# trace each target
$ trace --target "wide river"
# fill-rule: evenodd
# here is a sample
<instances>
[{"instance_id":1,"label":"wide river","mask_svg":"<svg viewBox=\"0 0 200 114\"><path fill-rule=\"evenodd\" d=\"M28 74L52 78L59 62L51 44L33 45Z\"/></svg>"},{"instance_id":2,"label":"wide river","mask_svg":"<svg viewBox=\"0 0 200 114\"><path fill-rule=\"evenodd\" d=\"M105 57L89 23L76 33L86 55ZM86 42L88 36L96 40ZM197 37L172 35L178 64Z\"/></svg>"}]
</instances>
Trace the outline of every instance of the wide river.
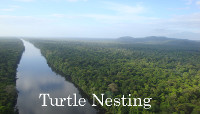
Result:
<instances>
[{"instance_id":1,"label":"wide river","mask_svg":"<svg viewBox=\"0 0 200 114\"><path fill-rule=\"evenodd\" d=\"M42 98L39 99L39 94L44 93L49 93L51 98L67 98L70 94L71 98L75 92L77 96L77 99L82 98L82 97L79 91L74 85L74 84L70 82L65 80L65 78L59 75L52 71L52 70L48 65L46 60L41 54L40 50L30 43L26 41L22 40L24 44L25 48L25 50L20 61L20 64L18 65L17 74L17 79L16 85L18 92L19 90L16 107L18 108L19 112L19 114L93 114L97 113L97 110L89 104L88 100L86 101L86 105L81 107L82 106L68 106L66 101L63 103L65 106L58 107L52 106L48 103L47 102L48 106L45 107L41 106L43 102Z\"/></svg>"}]
</instances>

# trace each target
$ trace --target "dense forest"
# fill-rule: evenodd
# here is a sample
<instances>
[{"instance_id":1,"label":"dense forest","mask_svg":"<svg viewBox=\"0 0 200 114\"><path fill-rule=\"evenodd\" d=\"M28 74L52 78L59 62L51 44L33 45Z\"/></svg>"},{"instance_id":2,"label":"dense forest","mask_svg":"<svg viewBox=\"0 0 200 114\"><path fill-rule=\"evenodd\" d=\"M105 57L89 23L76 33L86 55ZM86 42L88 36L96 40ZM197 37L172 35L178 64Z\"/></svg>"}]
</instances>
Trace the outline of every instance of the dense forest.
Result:
<instances>
[{"instance_id":1,"label":"dense forest","mask_svg":"<svg viewBox=\"0 0 200 114\"><path fill-rule=\"evenodd\" d=\"M23 50L24 52L24 47L22 41L18 39L4 38L0 38L0 114L10 114L15 113L14 108L16 103L17 97L16 82L16 74L17 64L19 63Z\"/></svg>"},{"instance_id":2,"label":"dense forest","mask_svg":"<svg viewBox=\"0 0 200 114\"><path fill-rule=\"evenodd\" d=\"M106 97L120 98L124 95L132 94L130 95L138 98L152 98L151 103L151 109L145 109L139 106L135 107L111 106L112 107L103 106L107 113L121 113L125 114L132 113L161 113L188 114L192 113L195 114L200 113L200 48L196 45L182 45L156 44L128 43L116 41L110 42L94 42L57 40L41 40L29 39L36 47L40 48L42 53L45 57L52 68L61 73L68 79L69 79L81 88L86 93L90 96L94 93L100 97L101 93L105 93Z\"/></svg>"}]
</instances>

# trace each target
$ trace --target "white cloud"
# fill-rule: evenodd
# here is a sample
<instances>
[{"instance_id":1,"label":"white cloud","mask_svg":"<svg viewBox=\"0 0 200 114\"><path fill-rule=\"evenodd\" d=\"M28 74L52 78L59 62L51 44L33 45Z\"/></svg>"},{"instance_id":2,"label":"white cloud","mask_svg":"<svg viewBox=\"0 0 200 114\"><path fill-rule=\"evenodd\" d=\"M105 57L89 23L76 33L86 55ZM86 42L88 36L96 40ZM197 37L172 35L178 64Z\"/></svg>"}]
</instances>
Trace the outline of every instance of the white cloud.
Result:
<instances>
[{"instance_id":1,"label":"white cloud","mask_svg":"<svg viewBox=\"0 0 200 114\"><path fill-rule=\"evenodd\" d=\"M178 15L172 18L168 19L161 19L145 17L137 16L124 16L116 15L94 14L81 14L71 15L57 14L47 15L43 17L23 16L0 15L0 36L4 35L23 36L32 36L37 37L39 36L52 37L56 36L61 37L107 37L117 37L121 36L128 35L136 37L140 37L152 35L165 36L172 37L185 38L196 39L200 33L198 31L200 27L200 13L195 13L190 15ZM93 26L89 23L84 23L84 18L97 20ZM59 24L61 18L65 18L66 22L62 22ZM76 22L77 20L75 19L81 20L81 24ZM72 23L70 20L76 20ZM138 20L143 20L139 23ZM49 16L54 16L50 18Z\"/></svg>"},{"instance_id":2,"label":"white cloud","mask_svg":"<svg viewBox=\"0 0 200 114\"><path fill-rule=\"evenodd\" d=\"M176 26L182 28L192 29L196 28L200 28L200 13L192 13L194 14L184 15L178 15L168 20L170 21L167 22L171 23L172 26Z\"/></svg>"},{"instance_id":3,"label":"white cloud","mask_svg":"<svg viewBox=\"0 0 200 114\"><path fill-rule=\"evenodd\" d=\"M25 26L34 25L38 24L36 25L41 25L46 24L50 22L50 19L44 18L35 17L31 16L20 16L4 15L0 15L0 21L1 19L0 24L1 28L2 26L5 27L6 25L9 26Z\"/></svg>"},{"instance_id":4,"label":"white cloud","mask_svg":"<svg viewBox=\"0 0 200 114\"><path fill-rule=\"evenodd\" d=\"M115 14L117 15L111 14L113 15L105 14L73 14L69 15L65 14L50 14L52 15L48 15L50 16L58 18L63 18L67 20L68 19L79 21L81 22L85 20L89 20L94 21L98 24L100 23L103 24L120 24L137 22L140 23L140 22L142 23L149 22L147 23L154 21L156 21L160 18L149 17L134 15L129 15L123 14L125 15L119 14Z\"/></svg>"},{"instance_id":5,"label":"white cloud","mask_svg":"<svg viewBox=\"0 0 200 114\"><path fill-rule=\"evenodd\" d=\"M196 4L197 5L198 5L200 9L200 1L197 1Z\"/></svg>"},{"instance_id":6,"label":"white cloud","mask_svg":"<svg viewBox=\"0 0 200 114\"><path fill-rule=\"evenodd\" d=\"M43 35L53 33L53 30L50 30L57 27L53 26L54 21L48 18L37 17L29 16L20 16L4 15L0 15L0 36L18 36L23 35L30 36ZM50 31L52 32L49 32Z\"/></svg>"},{"instance_id":7,"label":"white cloud","mask_svg":"<svg viewBox=\"0 0 200 114\"><path fill-rule=\"evenodd\" d=\"M66 0L69 2L77 2L79 0Z\"/></svg>"},{"instance_id":8,"label":"white cloud","mask_svg":"<svg viewBox=\"0 0 200 114\"><path fill-rule=\"evenodd\" d=\"M158 18L149 17L141 16L137 15L145 11L145 8L142 6L138 4L134 6L131 6L117 3L109 2L103 2L105 6L103 6L104 9L112 11L113 11L117 12L113 14L104 14L106 13L98 14L94 13L90 14L91 13L81 14L70 14L70 15L55 13L57 14L52 14L51 16L59 18L78 19L83 19L88 18L86 19L91 19L95 20L100 23L119 23L125 23L133 21L135 22L147 20L154 20ZM68 0L71 1L80 1L78 0Z\"/></svg>"},{"instance_id":9,"label":"white cloud","mask_svg":"<svg viewBox=\"0 0 200 114\"><path fill-rule=\"evenodd\" d=\"M14 11L19 8L21 7L16 5L15 5L11 5L7 8L0 9L0 11Z\"/></svg>"},{"instance_id":10,"label":"white cloud","mask_svg":"<svg viewBox=\"0 0 200 114\"><path fill-rule=\"evenodd\" d=\"M198 40L200 40L200 36L199 38L200 34L200 33L194 32L190 32L184 31L182 32L177 32L169 34L169 37L172 37L184 39Z\"/></svg>"},{"instance_id":11,"label":"white cloud","mask_svg":"<svg viewBox=\"0 0 200 114\"><path fill-rule=\"evenodd\" d=\"M111 14L94 14L96 13L90 14L75 14L71 15L55 14L51 16L59 17L72 18L76 19L77 17L80 18L86 18L95 20L100 23L114 24L122 23L135 22L139 22L149 20L156 20L157 18L141 16L139 14L144 12L145 10L146 9L142 6L138 4L134 6L126 5L117 3L109 2L103 2L105 6L103 6L104 8L108 10L114 11L117 13Z\"/></svg>"},{"instance_id":12,"label":"white cloud","mask_svg":"<svg viewBox=\"0 0 200 114\"><path fill-rule=\"evenodd\" d=\"M177 15L171 18L167 19L161 19L156 21L155 20L153 24L152 22L152 27L155 27L154 31L152 31L153 33L162 35L163 36L174 37L178 38L195 39L200 39L199 37L200 33L199 29L200 27L200 13L192 13L194 14L182 15ZM151 27L150 29L152 29Z\"/></svg>"},{"instance_id":13,"label":"white cloud","mask_svg":"<svg viewBox=\"0 0 200 114\"><path fill-rule=\"evenodd\" d=\"M160 28L181 30L189 31L192 30L190 31L195 31L199 29L200 27L200 13L192 13L194 14L182 15L177 15L167 19L158 19L155 21L153 21L153 23L156 27Z\"/></svg>"},{"instance_id":14,"label":"white cloud","mask_svg":"<svg viewBox=\"0 0 200 114\"><path fill-rule=\"evenodd\" d=\"M146 9L142 6L138 4L134 6L127 5L116 3L108 2L106 2L104 3L108 5L108 9L115 11L119 13L126 14L134 14L143 13L145 10Z\"/></svg>"},{"instance_id":15,"label":"white cloud","mask_svg":"<svg viewBox=\"0 0 200 114\"><path fill-rule=\"evenodd\" d=\"M63 36L86 37L90 37L94 36L99 37L117 37L125 35L130 35L135 37L139 37L151 35L168 36L184 37L180 33L187 33L186 37L190 36L194 38L196 34L193 33L199 33L198 31L200 27L200 13L196 13L185 15L177 15L171 18L165 19L161 19L143 15L140 14L148 13L145 11L149 11L145 7L140 4L130 5L119 4L117 3L106 2L100 7L105 9L110 13L91 13L79 14L75 13L71 14L58 12L54 12L54 14L49 15L49 14L40 16L44 18L29 16L18 16L0 15L0 35L7 35L11 34L16 35L16 34L30 36L34 35L43 36ZM84 1L82 0L70 0L69 2ZM5 9L14 8L18 7L13 7L9 6L11 7ZM68 0L62 0L66 2ZM183 8L187 9L188 7Z\"/></svg>"},{"instance_id":16,"label":"white cloud","mask_svg":"<svg viewBox=\"0 0 200 114\"><path fill-rule=\"evenodd\" d=\"M67 0L65 1L72 2L76 2L81 1L85 2L89 0Z\"/></svg>"},{"instance_id":17,"label":"white cloud","mask_svg":"<svg viewBox=\"0 0 200 114\"><path fill-rule=\"evenodd\" d=\"M193 2L193 0L184 0L186 1L186 5L191 5Z\"/></svg>"},{"instance_id":18,"label":"white cloud","mask_svg":"<svg viewBox=\"0 0 200 114\"><path fill-rule=\"evenodd\" d=\"M14 9L12 8L7 8L3 9L0 9L0 11L14 11Z\"/></svg>"},{"instance_id":19,"label":"white cloud","mask_svg":"<svg viewBox=\"0 0 200 114\"><path fill-rule=\"evenodd\" d=\"M189 10L191 8L187 6L188 7L184 7L172 8L167 8L170 10Z\"/></svg>"},{"instance_id":20,"label":"white cloud","mask_svg":"<svg viewBox=\"0 0 200 114\"><path fill-rule=\"evenodd\" d=\"M193 3L197 5L197 7L198 5L200 9L200 0L184 0L186 1L186 5L192 5Z\"/></svg>"},{"instance_id":21,"label":"white cloud","mask_svg":"<svg viewBox=\"0 0 200 114\"><path fill-rule=\"evenodd\" d=\"M35 0L15 0L13 1L25 2L31 2Z\"/></svg>"},{"instance_id":22,"label":"white cloud","mask_svg":"<svg viewBox=\"0 0 200 114\"><path fill-rule=\"evenodd\" d=\"M59 18L62 18L66 16L65 14L51 14L53 15L49 15L51 16Z\"/></svg>"},{"instance_id":23,"label":"white cloud","mask_svg":"<svg viewBox=\"0 0 200 114\"><path fill-rule=\"evenodd\" d=\"M89 18L94 19L101 23L114 24L130 23L137 22L141 22L145 23L147 21L153 21L158 19L159 18L147 17L143 16L131 15L114 15L98 14L81 14L83 15L79 15L79 17Z\"/></svg>"}]
</instances>

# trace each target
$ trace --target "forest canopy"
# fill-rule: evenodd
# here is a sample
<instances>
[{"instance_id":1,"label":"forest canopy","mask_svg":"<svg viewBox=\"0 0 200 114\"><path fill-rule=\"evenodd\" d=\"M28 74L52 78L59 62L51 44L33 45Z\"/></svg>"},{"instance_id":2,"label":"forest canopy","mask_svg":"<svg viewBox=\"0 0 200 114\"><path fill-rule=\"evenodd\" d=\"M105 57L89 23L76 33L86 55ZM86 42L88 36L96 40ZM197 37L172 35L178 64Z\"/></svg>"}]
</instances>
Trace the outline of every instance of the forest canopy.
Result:
<instances>
[{"instance_id":1,"label":"forest canopy","mask_svg":"<svg viewBox=\"0 0 200 114\"><path fill-rule=\"evenodd\" d=\"M141 107L125 107L121 106L117 107L103 107L107 113L178 113L195 113L193 114L200 113L200 48L196 45L187 45L183 44L182 46L179 40L179 45L134 43L118 42L97 42L75 41L43 40L29 39L36 47L40 48L42 53L45 57L49 65L56 71L63 74L68 79L69 79L81 88L86 94L91 95L94 93L99 96L104 92L106 97L119 98L130 93L132 97L148 98L152 98L151 103L152 107L148 110Z\"/></svg>"},{"instance_id":2,"label":"forest canopy","mask_svg":"<svg viewBox=\"0 0 200 114\"><path fill-rule=\"evenodd\" d=\"M4 38L0 38L0 114L10 114L15 113L14 110L17 98L17 91L15 85L16 87L16 73L17 65L19 62L21 58L22 53L24 49L24 47L22 42L20 39Z\"/></svg>"}]
</instances>

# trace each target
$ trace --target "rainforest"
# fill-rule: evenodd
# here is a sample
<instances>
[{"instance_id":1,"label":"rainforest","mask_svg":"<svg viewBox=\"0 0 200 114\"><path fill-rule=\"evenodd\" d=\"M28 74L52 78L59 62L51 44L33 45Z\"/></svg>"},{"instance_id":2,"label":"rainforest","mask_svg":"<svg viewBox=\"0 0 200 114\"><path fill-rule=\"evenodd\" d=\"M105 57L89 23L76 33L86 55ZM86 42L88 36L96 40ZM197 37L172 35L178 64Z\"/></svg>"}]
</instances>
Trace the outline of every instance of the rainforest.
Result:
<instances>
[{"instance_id":1,"label":"rainforest","mask_svg":"<svg viewBox=\"0 0 200 114\"><path fill-rule=\"evenodd\" d=\"M1 0L0 3L0 114L200 114L200 0Z\"/></svg>"},{"instance_id":2,"label":"rainforest","mask_svg":"<svg viewBox=\"0 0 200 114\"><path fill-rule=\"evenodd\" d=\"M14 108L16 103L17 97L17 91L15 87L16 83L16 73L17 65L19 62L21 58L22 52L24 51L24 47L22 42L20 39L12 38L0 38L0 114L9 114L14 113Z\"/></svg>"},{"instance_id":3,"label":"rainforest","mask_svg":"<svg viewBox=\"0 0 200 114\"><path fill-rule=\"evenodd\" d=\"M101 98L101 93L105 93L104 100L107 98L121 98L122 96L131 94L131 98L152 98L151 103L151 109L145 109L142 107L137 107L111 106L109 107L105 105L102 106L106 113L121 113L125 114L130 113L178 113L183 113L187 114L192 113L200 113L200 51L199 42L187 40L153 37L139 39L129 38L121 38L113 40L70 40L62 39L58 40L46 39L27 39L41 50L42 55L46 58L48 65L56 72L63 75L66 80L70 80L75 84L86 94L92 99L92 94L96 94L98 98Z\"/></svg>"}]
</instances>

